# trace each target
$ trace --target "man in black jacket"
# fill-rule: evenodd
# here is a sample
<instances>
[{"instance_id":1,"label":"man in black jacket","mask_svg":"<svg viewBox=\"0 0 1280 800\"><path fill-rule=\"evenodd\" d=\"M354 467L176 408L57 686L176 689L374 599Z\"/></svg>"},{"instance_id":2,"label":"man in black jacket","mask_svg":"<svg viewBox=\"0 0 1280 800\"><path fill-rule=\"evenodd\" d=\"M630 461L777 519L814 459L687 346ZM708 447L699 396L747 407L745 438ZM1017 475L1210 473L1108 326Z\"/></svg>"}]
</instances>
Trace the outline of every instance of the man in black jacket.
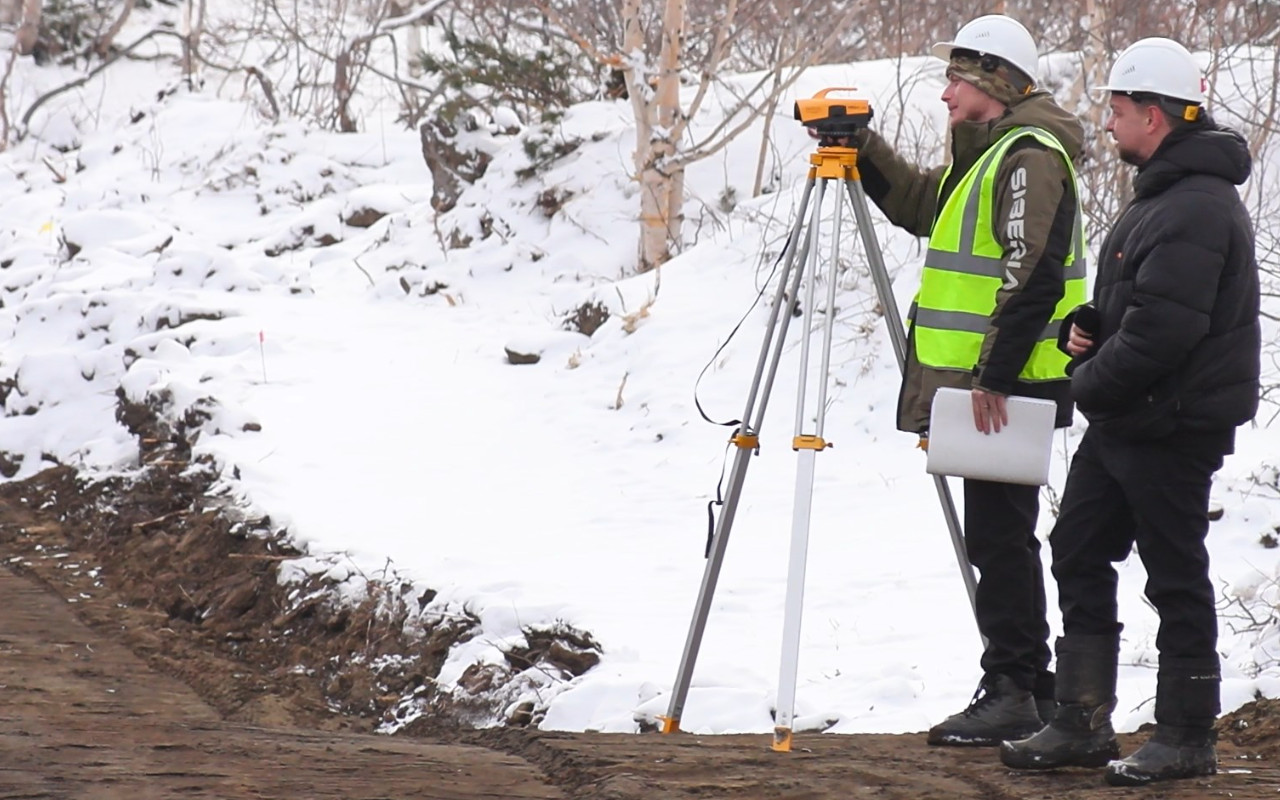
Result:
<instances>
[{"instance_id":1,"label":"man in black jacket","mask_svg":"<svg viewBox=\"0 0 1280 800\"><path fill-rule=\"evenodd\" d=\"M1050 537L1065 634L1056 642L1058 711L1047 728L1029 738L1002 744L1001 760L1014 769L1048 769L1066 766L1107 766L1107 783L1125 786L1215 773L1214 722L1220 709L1215 600L1206 545L1211 477L1234 447L1235 428L1253 418L1258 404L1260 363L1259 288L1251 222L1235 188L1249 177L1252 159L1240 134L1215 124L1205 113L1201 74L1191 55L1174 41L1154 37L1137 42L1118 57L1108 80L1110 115L1107 125L1122 159L1138 167L1133 198L1110 230L1101 249L1093 303L1064 320L1062 348L1072 355L1072 397L1090 423L1070 467L1059 518ZM1114 707L1120 625L1117 618L1117 575L1111 563L1125 559L1135 543L1148 575L1145 593L1159 614L1156 732L1138 751L1121 761L1109 716Z\"/></svg>"}]
</instances>

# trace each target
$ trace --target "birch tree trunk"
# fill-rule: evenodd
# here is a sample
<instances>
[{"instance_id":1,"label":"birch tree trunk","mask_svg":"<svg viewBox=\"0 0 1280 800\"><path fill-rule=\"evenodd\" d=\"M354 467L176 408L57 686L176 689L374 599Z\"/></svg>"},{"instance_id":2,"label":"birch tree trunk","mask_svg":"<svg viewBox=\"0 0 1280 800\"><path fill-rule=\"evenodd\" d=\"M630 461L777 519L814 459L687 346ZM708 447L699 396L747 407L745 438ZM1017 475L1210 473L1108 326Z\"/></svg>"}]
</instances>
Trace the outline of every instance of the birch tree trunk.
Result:
<instances>
[{"instance_id":1,"label":"birch tree trunk","mask_svg":"<svg viewBox=\"0 0 1280 800\"><path fill-rule=\"evenodd\" d=\"M696 67L690 68L685 59L689 0L662 0L660 16L647 8L659 5L653 0L621 0L622 54L604 58L585 36L569 33L569 39L622 75L636 124L636 143L633 155L634 178L640 186L640 233L637 271L646 272L662 265L678 251L683 241L685 167L710 156L769 113L804 70L826 55L856 18L862 3L854 3L829 19L817 41L802 38L794 49L773 47L777 62L726 109L722 121L692 137L688 125L708 97L739 33L738 0L727 0L716 8L714 20L704 20L702 34L712 31L712 40ZM681 103L681 74L696 69L699 79L686 104ZM547 2L533 0L534 4L566 32L575 29ZM646 38L646 26L662 27ZM651 56L650 47L658 50L656 58Z\"/></svg>"},{"instance_id":2,"label":"birch tree trunk","mask_svg":"<svg viewBox=\"0 0 1280 800\"><path fill-rule=\"evenodd\" d=\"M1084 8L1087 30L1082 53L1081 79L1075 91L1077 102L1086 102L1090 110L1089 116L1101 131L1104 114L1101 103L1090 103L1088 92L1091 87L1104 85L1107 77L1108 55L1106 43L1102 34L1109 18L1105 4L1106 0L1085 0Z\"/></svg>"},{"instance_id":3,"label":"birch tree trunk","mask_svg":"<svg viewBox=\"0 0 1280 800\"><path fill-rule=\"evenodd\" d=\"M16 50L19 55L30 55L34 50L38 39L38 35L42 14L42 0L22 0L22 13L21 22L16 34Z\"/></svg>"},{"instance_id":4,"label":"birch tree trunk","mask_svg":"<svg viewBox=\"0 0 1280 800\"><path fill-rule=\"evenodd\" d=\"M1091 88L1105 85L1111 62L1117 54L1111 50L1106 33L1111 22L1110 0L1086 0L1083 7L1086 32L1082 47L1080 76L1073 90L1074 110L1084 118L1087 130L1093 133L1090 144L1086 145L1089 157L1081 173L1081 183L1087 187L1089 198L1083 205L1087 234L1091 240L1097 239L1110 224L1113 215L1127 199L1130 192L1128 170L1124 169L1105 131L1107 108L1105 98L1091 97Z\"/></svg>"},{"instance_id":5,"label":"birch tree trunk","mask_svg":"<svg viewBox=\"0 0 1280 800\"><path fill-rule=\"evenodd\" d=\"M182 59L184 78L189 89L193 89L195 84L194 76L196 60L204 27L207 0L187 0L183 10L182 23L180 27L180 34L182 38Z\"/></svg>"},{"instance_id":6,"label":"birch tree trunk","mask_svg":"<svg viewBox=\"0 0 1280 800\"><path fill-rule=\"evenodd\" d=\"M628 0L624 5L626 24L625 46L631 62L628 66L631 76L628 82L637 121L637 137L635 162L641 189L639 272L645 272L660 266L672 257L672 244L679 240L683 218L683 165L677 162L674 134L681 112L679 99L681 58L683 48L686 0L666 0L662 22L661 43L656 72L650 89L649 69L640 67L644 63L640 0Z\"/></svg>"},{"instance_id":7,"label":"birch tree trunk","mask_svg":"<svg viewBox=\"0 0 1280 800\"><path fill-rule=\"evenodd\" d=\"M406 73L412 77L419 78L423 76L423 64L425 53L425 42L427 34L427 21L423 18L419 18L410 24L405 31L405 45Z\"/></svg>"}]
</instances>

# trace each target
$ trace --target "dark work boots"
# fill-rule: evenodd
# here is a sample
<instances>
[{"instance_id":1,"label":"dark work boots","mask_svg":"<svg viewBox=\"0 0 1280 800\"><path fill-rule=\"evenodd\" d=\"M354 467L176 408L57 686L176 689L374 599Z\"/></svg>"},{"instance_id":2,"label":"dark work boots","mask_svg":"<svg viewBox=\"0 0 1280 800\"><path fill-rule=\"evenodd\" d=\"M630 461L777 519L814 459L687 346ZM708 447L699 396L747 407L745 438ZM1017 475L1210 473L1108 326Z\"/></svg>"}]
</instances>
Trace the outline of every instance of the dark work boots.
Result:
<instances>
[{"instance_id":1,"label":"dark work boots","mask_svg":"<svg viewBox=\"0 0 1280 800\"><path fill-rule=\"evenodd\" d=\"M1212 775L1216 773L1216 731L1199 728L1182 728L1158 724L1152 738L1129 757L1109 763L1105 778L1107 783L1114 786L1139 786L1158 781Z\"/></svg>"},{"instance_id":2,"label":"dark work boots","mask_svg":"<svg viewBox=\"0 0 1280 800\"><path fill-rule=\"evenodd\" d=\"M1043 724L1048 724L1052 719L1057 707L1055 696L1055 675L1053 671L1044 670L1037 674L1032 693L1038 714Z\"/></svg>"},{"instance_id":3,"label":"dark work boots","mask_svg":"<svg viewBox=\"0 0 1280 800\"><path fill-rule=\"evenodd\" d=\"M1112 762L1107 768L1106 783L1116 786L1138 786L1158 781L1211 775L1216 773L1216 733L1213 726L1220 708L1219 692L1220 674L1217 656L1197 659L1161 659L1158 673L1155 716L1157 721L1156 730L1149 741L1127 758Z\"/></svg>"},{"instance_id":4,"label":"dark work boots","mask_svg":"<svg viewBox=\"0 0 1280 800\"><path fill-rule=\"evenodd\" d=\"M1119 749L1109 716L1114 708L1117 671L1118 636L1096 636L1072 635L1057 639L1056 709L1051 723L1029 738L1002 742L1000 755L1002 763L1014 769L1039 770L1066 767L1102 767L1119 757Z\"/></svg>"},{"instance_id":5,"label":"dark work boots","mask_svg":"<svg viewBox=\"0 0 1280 800\"><path fill-rule=\"evenodd\" d=\"M1007 739L1023 738L1040 729L1042 725L1031 691L1018 687L1011 678L1005 675L986 675L983 679L972 701L966 709L949 717L929 730L927 740L932 745L967 746L994 746Z\"/></svg>"}]
</instances>

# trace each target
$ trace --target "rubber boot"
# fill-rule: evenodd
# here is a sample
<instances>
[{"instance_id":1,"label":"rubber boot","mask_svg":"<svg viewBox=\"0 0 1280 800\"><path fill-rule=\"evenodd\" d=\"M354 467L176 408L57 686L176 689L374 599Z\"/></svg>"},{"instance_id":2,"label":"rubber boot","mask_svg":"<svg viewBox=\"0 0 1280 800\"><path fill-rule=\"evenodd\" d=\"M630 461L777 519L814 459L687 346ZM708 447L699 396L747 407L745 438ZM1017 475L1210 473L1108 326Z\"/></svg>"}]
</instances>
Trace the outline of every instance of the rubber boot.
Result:
<instances>
[{"instance_id":1,"label":"rubber boot","mask_svg":"<svg viewBox=\"0 0 1280 800\"><path fill-rule=\"evenodd\" d=\"M1003 740L1028 736L1042 727L1031 691L1020 687L1009 676L1000 674L994 675L985 675L972 701L966 709L949 717L929 730L927 740L930 745L964 746L996 746Z\"/></svg>"},{"instance_id":2,"label":"rubber boot","mask_svg":"<svg viewBox=\"0 0 1280 800\"><path fill-rule=\"evenodd\" d=\"M1037 674L1032 692L1038 715L1044 725L1049 724L1052 720L1057 707L1055 696L1056 681L1054 672L1045 670Z\"/></svg>"},{"instance_id":3,"label":"rubber boot","mask_svg":"<svg viewBox=\"0 0 1280 800\"><path fill-rule=\"evenodd\" d=\"M1114 786L1138 786L1158 781L1206 776L1216 774L1216 733L1213 726L1220 708L1219 690L1220 674L1217 656L1200 659L1161 659L1158 675L1156 702L1156 729L1150 740L1129 757L1110 763L1105 778L1107 783Z\"/></svg>"},{"instance_id":4,"label":"rubber boot","mask_svg":"<svg viewBox=\"0 0 1280 800\"><path fill-rule=\"evenodd\" d=\"M1115 706L1115 690L1117 675L1118 635L1070 635L1057 639L1056 710L1052 721L1039 732L1026 739L1002 742L1000 756L1003 764L1014 769L1041 770L1069 767L1103 767L1120 754L1110 716Z\"/></svg>"}]
</instances>

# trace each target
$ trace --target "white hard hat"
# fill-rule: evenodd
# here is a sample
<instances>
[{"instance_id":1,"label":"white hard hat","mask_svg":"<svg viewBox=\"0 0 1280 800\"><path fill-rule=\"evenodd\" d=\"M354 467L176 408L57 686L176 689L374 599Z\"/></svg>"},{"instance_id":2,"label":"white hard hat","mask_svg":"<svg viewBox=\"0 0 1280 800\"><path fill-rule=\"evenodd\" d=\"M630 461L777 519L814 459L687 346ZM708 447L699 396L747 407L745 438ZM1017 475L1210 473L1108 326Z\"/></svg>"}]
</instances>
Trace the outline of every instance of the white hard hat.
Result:
<instances>
[{"instance_id":1,"label":"white hard hat","mask_svg":"<svg viewBox=\"0 0 1280 800\"><path fill-rule=\"evenodd\" d=\"M1200 105L1205 102L1205 83L1199 67L1191 53L1176 41L1161 37L1151 37L1134 42L1122 52L1113 65L1106 86L1096 87L1095 92L1138 92L1155 94Z\"/></svg>"},{"instance_id":2,"label":"white hard hat","mask_svg":"<svg viewBox=\"0 0 1280 800\"><path fill-rule=\"evenodd\" d=\"M1034 41L1025 27L1010 17L998 13L976 18L963 26L952 41L935 43L931 49L932 54L943 60L949 60L953 49L966 49L996 56L1010 63L1029 77L1033 83L1038 83L1038 52Z\"/></svg>"}]
</instances>

